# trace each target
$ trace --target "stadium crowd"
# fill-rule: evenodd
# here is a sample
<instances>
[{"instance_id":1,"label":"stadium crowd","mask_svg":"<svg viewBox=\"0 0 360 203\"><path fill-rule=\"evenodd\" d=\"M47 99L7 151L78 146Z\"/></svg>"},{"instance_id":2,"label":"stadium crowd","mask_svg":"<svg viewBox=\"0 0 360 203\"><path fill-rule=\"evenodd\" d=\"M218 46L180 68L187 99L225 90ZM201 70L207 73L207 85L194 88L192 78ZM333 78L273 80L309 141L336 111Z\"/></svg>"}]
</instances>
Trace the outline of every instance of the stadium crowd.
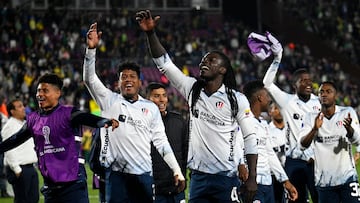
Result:
<instances>
[{"instance_id":1,"label":"stadium crowd","mask_svg":"<svg viewBox=\"0 0 360 203\"><path fill-rule=\"evenodd\" d=\"M36 107L34 100L30 95L35 91L34 81L45 72L55 72L64 79L64 92L63 103L72 104L82 109L89 109L89 102L91 98L82 81L82 69L83 55L86 45L86 34L89 24L96 21L105 34L102 38L98 53L97 70L101 79L109 87L116 90L117 84L117 64L122 61L135 59L142 67L143 77L145 85L153 81L169 84L167 78L158 73L151 59L142 49L147 49L143 33L139 30L133 17L135 11L122 10L118 12L101 13L61 11L50 9L44 12L36 12L21 8L15 8L3 7L0 12L1 16L0 21L1 28L0 33L0 91L7 100L18 96L23 100L29 111ZM237 83L240 90L245 82L263 77L266 68L271 62L259 63L254 61L247 48L246 39L250 32L255 31L240 22L229 21L224 19L218 14L199 12L190 12L185 19L175 12L161 15L172 15L172 18L165 18L158 27L158 35L167 47L170 54L176 56L176 63L181 65L184 73L197 76L198 72L197 67L202 55L208 50L219 49L229 56L236 74ZM343 71L337 62L324 58L313 58L310 49L304 44L289 43L284 46L284 54L280 69L280 75L277 82L286 91L291 91L291 73L298 68L308 68L314 79L314 86L316 91L320 82L326 80L335 80L339 86L340 92L338 104L353 106L359 113L358 84L348 79L349 75ZM172 107L184 113L188 111L185 101L174 88L170 87L170 99ZM282 33L276 33L280 38Z\"/></svg>"},{"instance_id":2,"label":"stadium crowd","mask_svg":"<svg viewBox=\"0 0 360 203\"><path fill-rule=\"evenodd\" d=\"M305 1L299 0L292 0L288 1L283 1L285 8L293 15L305 23L306 30L317 34L329 44L333 49L338 50L349 58L353 64L359 64L360 47L359 49L360 39L360 18L359 14L360 2L357 0L349 0L333 1L329 0L321 1L315 1L309 4Z\"/></svg>"}]
</instances>

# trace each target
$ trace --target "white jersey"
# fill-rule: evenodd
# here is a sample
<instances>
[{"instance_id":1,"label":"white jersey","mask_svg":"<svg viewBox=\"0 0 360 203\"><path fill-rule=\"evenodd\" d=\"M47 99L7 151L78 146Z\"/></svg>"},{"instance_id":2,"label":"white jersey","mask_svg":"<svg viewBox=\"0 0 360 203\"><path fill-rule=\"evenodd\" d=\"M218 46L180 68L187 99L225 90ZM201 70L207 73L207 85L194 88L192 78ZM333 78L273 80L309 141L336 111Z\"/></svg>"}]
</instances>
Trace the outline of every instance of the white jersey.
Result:
<instances>
[{"instance_id":1,"label":"white jersey","mask_svg":"<svg viewBox=\"0 0 360 203\"><path fill-rule=\"evenodd\" d=\"M271 144L276 154L282 165L283 166L285 166L285 162L286 158L285 156L285 152L288 147L286 143L286 139L285 128L280 129L274 125L273 121L272 120L269 124L269 132Z\"/></svg>"},{"instance_id":2,"label":"white jersey","mask_svg":"<svg viewBox=\"0 0 360 203\"><path fill-rule=\"evenodd\" d=\"M272 185L272 179L271 174L274 174L276 178L279 182L283 182L288 179L288 177L272 147L270 140L269 130L269 126L266 120L262 119L258 120L254 118L254 123L256 130L256 134L258 138L258 150L257 173L257 183L263 185Z\"/></svg>"},{"instance_id":3,"label":"white jersey","mask_svg":"<svg viewBox=\"0 0 360 203\"><path fill-rule=\"evenodd\" d=\"M311 112L320 113L321 105L317 96L311 94L310 98L307 102L303 102L296 94L289 94L283 91L274 84L273 82L275 78L279 63L272 63L266 73L264 77L263 82L266 88L272 96L272 97L279 106L282 115L286 124L286 135L289 147L285 155L294 159L301 159L307 161L311 158L313 158L313 153L312 149L302 150L298 143L299 139L299 134L303 125L303 121L306 113Z\"/></svg>"},{"instance_id":4,"label":"white jersey","mask_svg":"<svg viewBox=\"0 0 360 203\"><path fill-rule=\"evenodd\" d=\"M360 132L358 116L352 107L346 107L336 106L335 113L330 119L330 120L324 117L322 126L318 130L316 137L312 142L310 146L314 151L315 157L315 185L322 187L335 186L344 184L348 179L357 180L357 172L352 153L352 143L359 145L360 141ZM305 118L305 124L300 136L306 136L310 132L314 125L316 117L319 113L308 113ZM352 122L351 126L354 128L354 136L349 140L346 136L347 132L343 124L343 120L347 117L349 112L351 114Z\"/></svg>"},{"instance_id":5,"label":"white jersey","mask_svg":"<svg viewBox=\"0 0 360 203\"><path fill-rule=\"evenodd\" d=\"M10 167L11 170L15 173L20 173L22 170L20 166L20 165L24 165L28 164L37 163L38 160L36 155L34 142L32 137L31 137L23 143L15 148L8 151L4 153L4 164ZM2 140L4 141L10 137L21 129L25 123L25 121L22 121L12 117L11 116L3 127L1 131Z\"/></svg>"},{"instance_id":6,"label":"white jersey","mask_svg":"<svg viewBox=\"0 0 360 203\"><path fill-rule=\"evenodd\" d=\"M235 176L240 158L236 157L239 153L240 147L234 147L237 139L236 135L237 128L240 127L242 134L244 138L245 154L257 154L256 136L254 131L253 120L253 115L250 109L249 103L247 99L242 93L234 91L237 101L239 110L235 119L231 115L231 107L225 91L225 87L223 84L218 90L210 96L206 95L202 89L201 93L195 107L196 115L190 114L190 124L189 128L190 132L189 138L190 138L188 158L188 167L192 169L211 174L222 174L228 176ZM179 68L174 65L167 53L166 54L158 58L155 58L154 61L161 72L165 74L178 91L187 99L191 107L191 90L196 80L195 78L186 76L181 72Z\"/></svg>"},{"instance_id":7,"label":"white jersey","mask_svg":"<svg viewBox=\"0 0 360 203\"><path fill-rule=\"evenodd\" d=\"M101 132L102 150L100 154L100 161L107 167L111 166L112 170L133 174L141 174L152 171L152 165L150 153L151 140L159 153L164 156L173 152L168 142L160 112L157 106L152 102L143 98L139 94L139 99L132 103L124 99L122 95L114 92L104 86L95 73L95 49L91 50L87 49L87 51L84 62L84 79L89 90L92 96L100 107L102 111L102 116L109 118L116 118L120 122L118 127L113 132L110 128L106 133L106 128L101 128ZM174 156L174 161L176 161Z\"/></svg>"}]
</instances>

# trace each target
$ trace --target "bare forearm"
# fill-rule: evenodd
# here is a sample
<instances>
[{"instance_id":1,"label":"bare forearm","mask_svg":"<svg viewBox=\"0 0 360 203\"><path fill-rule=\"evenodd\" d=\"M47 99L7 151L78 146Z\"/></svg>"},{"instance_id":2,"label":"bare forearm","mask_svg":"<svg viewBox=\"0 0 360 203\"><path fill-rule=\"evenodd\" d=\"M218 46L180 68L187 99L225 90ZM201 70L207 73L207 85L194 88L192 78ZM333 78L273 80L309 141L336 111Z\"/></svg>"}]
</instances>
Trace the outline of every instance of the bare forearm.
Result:
<instances>
[{"instance_id":1,"label":"bare forearm","mask_svg":"<svg viewBox=\"0 0 360 203\"><path fill-rule=\"evenodd\" d=\"M246 156L248 168L249 176L249 178L255 178L256 180L256 171L257 161L258 155L256 154L247 154Z\"/></svg>"},{"instance_id":2,"label":"bare forearm","mask_svg":"<svg viewBox=\"0 0 360 203\"><path fill-rule=\"evenodd\" d=\"M304 148L308 148L313 140L318 131L319 130L314 127L306 136L301 139L301 144Z\"/></svg>"},{"instance_id":3,"label":"bare forearm","mask_svg":"<svg viewBox=\"0 0 360 203\"><path fill-rule=\"evenodd\" d=\"M165 48L162 45L155 32L156 31L148 31L147 33L146 31L148 41L148 45L149 45L150 52L153 58L157 58L165 54L166 52Z\"/></svg>"}]
</instances>

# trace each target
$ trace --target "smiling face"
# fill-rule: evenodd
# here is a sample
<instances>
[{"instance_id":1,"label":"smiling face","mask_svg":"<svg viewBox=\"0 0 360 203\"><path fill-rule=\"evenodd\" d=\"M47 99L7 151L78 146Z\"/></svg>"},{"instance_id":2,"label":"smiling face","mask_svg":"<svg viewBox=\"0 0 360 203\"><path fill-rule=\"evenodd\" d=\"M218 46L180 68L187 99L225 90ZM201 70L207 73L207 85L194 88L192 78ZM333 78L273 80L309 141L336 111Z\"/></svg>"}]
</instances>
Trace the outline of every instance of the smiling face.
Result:
<instances>
[{"instance_id":1,"label":"smiling face","mask_svg":"<svg viewBox=\"0 0 360 203\"><path fill-rule=\"evenodd\" d=\"M298 79L297 80L295 84L295 89L298 95L303 98L310 98L310 96L313 90L312 85L312 80L309 74L307 73L303 73L301 74L300 74Z\"/></svg>"},{"instance_id":2,"label":"smiling face","mask_svg":"<svg viewBox=\"0 0 360 203\"><path fill-rule=\"evenodd\" d=\"M226 73L226 69L223 65L223 61L222 59L217 53L209 52L203 57L199 65L200 71L200 77L206 80L207 81L215 79L215 78L223 75Z\"/></svg>"},{"instance_id":3,"label":"smiling face","mask_svg":"<svg viewBox=\"0 0 360 203\"><path fill-rule=\"evenodd\" d=\"M140 79L136 71L128 69L124 69L120 74L119 80L120 90L121 88L121 93L123 96L123 97L127 99L136 101L138 98L138 94L140 90L141 84L142 84Z\"/></svg>"},{"instance_id":4,"label":"smiling face","mask_svg":"<svg viewBox=\"0 0 360 203\"><path fill-rule=\"evenodd\" d=\"M39 83L37 89L36 98L38 102L39 108L45 111L47 111L53 109L58 103L59 99L61 95L61 91L57 86L47 83Z\"/></svg>"},{"instance_id":5,"label":"smiling face","mask_svg":"<svg viewBox=\"0 0 360 203\"><path fill-rule=\"evenodd\" d=\"M162 115L164 115L166 114L166 110L168 102L168 99L166 90L163 88L157 88L159 89L154 89L150 92L149 99L150 100L154 102L158 107Z\"/></svg>"}]
</instances>

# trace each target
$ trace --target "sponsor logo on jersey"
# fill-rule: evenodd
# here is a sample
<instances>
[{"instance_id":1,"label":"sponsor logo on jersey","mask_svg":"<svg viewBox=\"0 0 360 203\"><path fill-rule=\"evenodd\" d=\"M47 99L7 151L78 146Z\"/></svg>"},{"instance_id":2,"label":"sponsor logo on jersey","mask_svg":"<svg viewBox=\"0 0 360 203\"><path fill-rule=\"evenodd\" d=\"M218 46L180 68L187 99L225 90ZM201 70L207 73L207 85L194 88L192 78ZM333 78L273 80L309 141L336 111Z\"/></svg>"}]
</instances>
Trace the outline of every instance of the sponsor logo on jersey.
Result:
<instances>
[{"instance_id":1,"label":"sponsor logo on jersey","mask_svg":"<svg viewBox=\"0 0 360 203\"><path fill-rule=\"evenodd\" d=\"M293 119L299 120L300 118L300 114L296 113L293 114Z\"/></svg>"},{"instance_id":2,"label":"sponsor logo on jersey","mask_svg":"<svg viewBox=\"0 0 360 203\"><path fill-rule=\"evenodd\" d=\"M216 108L220 109L224 106L224 102L219 101L217 102L216 103Z\"/></svg>"},{"instance_id":3,"label":"sponsor logo on jersey","mask_svg":"<svg viewBox=\"0 0 360 203\"><path fill-rule=\"evenodd\" d=\"M126 115L119 115L118 120L121 122L125 122L126 118Z\"/></svg>"}]
</instances>

